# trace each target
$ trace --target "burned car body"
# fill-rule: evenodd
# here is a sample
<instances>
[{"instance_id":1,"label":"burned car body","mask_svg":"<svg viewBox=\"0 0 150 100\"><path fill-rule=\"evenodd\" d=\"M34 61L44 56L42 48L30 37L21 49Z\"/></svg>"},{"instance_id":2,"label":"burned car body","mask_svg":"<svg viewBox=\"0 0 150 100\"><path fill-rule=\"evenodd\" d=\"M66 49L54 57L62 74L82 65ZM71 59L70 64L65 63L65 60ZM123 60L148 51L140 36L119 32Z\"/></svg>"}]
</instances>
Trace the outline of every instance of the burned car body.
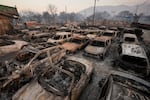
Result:
<instances>
[{"instance_id":1,"label":"burned car body","mask_svg":"<svg viewBox=\"0 0 150 100\"><path fill-rule=\"evenodd\" d=\"M48 37L52 37L54 34L54 32L43 32L39 30L37 31L30 31L26 32L26 33L23 37L23 38L25 41L34 42L45 42L50 38Z\"/></svg>"},{"instance_id":2,"label":"burned car body","mask_svg":"<svg viewBox=\"0 0 150 100\"><path fill-rule=\"evenodd\" d=\"M108 28L105 26L99 26L98 28L101 30L106 30Z\"/></svg>"},{"instance_id":3,"label":"burned car body","mask_svg":"<svg viewBox=\"0 0 150 100\"><path fill-rule=\"evenodd\" d=\"M115 72L117 71L113 72L112 72L106 80L100 81L100 84L99 84L101 88L100 91L100 93L97 100L150 100L150 83L140 78L136 77L132 75L121 72Z\"/></svg>"},{"instance_id":4,"label":"burned car body","mask_svg":"<svg viewBox=\"0 0 150 100\"><path fill-rule=\"evenodd\" d=\"M135 34L125 33L124 32L123 39L123 43L128 43L139 44L137 37Z\"/></svg>"},{"instance_id":5,"label":"burned car body","mask_svg":"<svg viewBox=\"0 0 150 100\"><path fill-rule=\"evenodd\" d=\"M102 58L103 60L106 55L106 53L107 53L111 43L111 38L104 36L100 36L102 37L97 37L94 39L92 41L84 50L84 55L95 57L99 58L100 60Z\"/></svg>"},{"instance_id":6,"label":"burned car body","mask_svg":"<svg viewBox=\"0 0 150 100\"><path fill-rule=\"evenodd\" d=\"M35 100L73 100L77 100L81 93L88 83L93 70L93 66L92 63L84 59L73 57L68 57L60 66L60 64L53 66L50 67L47 71L40 75L37 81L33 81L30 83L24 86L13 96L13 100Z\"/></svg>"},{"instance_id":7,"label":"burned car body","mask_svg":"<svg viewBox=\"0 0 150 100\"><path fill-rule=\"evenodd\" d=\"M74 53L78 50L82 49L83 48L87 45L89 40L88 39L86 36L81 35L77 35L72 38L67 42L66 42L63 44L61 45L69 52Z\"/></svg>"},{"instance_id":8,"label":"burned car body","mask_svg":"<svg viewBox=\"0 0 150 100\"><path fill-rule=\"evenodd\" d=\"M134 28L128 27L129 28L124 28L123 32L125 33L129 33L134 34L138 37L139 35L139 37L142 36L143 32L142 33L142 29L138 28Z\"/></svg>"},{"instance_id":9,"label":"burned car body","mask_svg":"<svg viewBox=\"0 0 150 100\"><path fill-rule=\"evenodd\" d=\"M16 59L20 61L23 61L28 62L26 60L30 61L28 60L31 60L28 58L31 58L37 53L41 50L51 47L57 46L56 45L52 43L42 42L44 43L33 44L33 43L23 46L21 50L18 52L17 51L16 58Z\"/></svg>"},{"instance_id":10,"label":"burned car body","mask_svg":"<svg viewBox=\"0 0 150 100\"><path fill-rule=\"evenodd\" d=\"M88 29L87 34L86 36L90 39L94 39L100 31L98 30L89 30Z\"/></svg>"},{"instance_id":11,"label":"burned car body","mask_svg":"<svg viewBox=\"0 0 150 100\"><path fill-rule=\"evenodd\" d=\"M110 30L117 31L118 31L118 27L109 27L108 29Z\"/></svg>"},{"instance_id":12,"label":"burned car body","mask_svg":"<svg viewBox=\"0 0 150 100\"><path fill-rule=\"evenodd\" d=\"M33 31L28 31L27 34L26 34L29 39L31 39L35 36L34 35L41 33L40 32L39 30L31 30Z\"/></svg>"},{"instance_id":13,"label":"burned car body","mask_svg":"<svg viewBox=\"0 0 150 100\"><path fill-rule=\"evenodd\" d=\"M72 37L72 33L68 32L57 32L56 35L55 35L51 38L48 39L47 42L59 44L63 43L68 40Z\"/></svg>"},{"instance_id":14,"label":"burned car body","mask_svg":"<svg viewBox=\"0 0 150 100\"><path fill-rule=\"evenodd\" d=\"M120 47L119 45L118 51L118 55L119 54L115 61L114 62L114 66L116 67L118 66L126 70L134 70L132 71L139 73L137 74L145 75L143 76L149 75L150 69L149 61L147 56L144 50L140 45L132 44L122 43Z\"/></svg>"},{"instance_id":15,"label":"burned car body","mask_svg":"<svg viewBox=\"0 0 150 100\"><path fill-rule=\"evenodd\" d=\"M18 80L18 82L20 78L25 77L25 76L29 78L33 77L33 75L37 75L40 74L41 71L45 69L43 68L46 67L52 64L56 63L60 61L60 59L66 55L66 50L61 46L56 46L48 48L38 51L33 57L29 58L29 61L27 63L23 61L22 60L17 62L15 61L8 63L7 64L5 68L4 68L6 72L5 72L6 74L8 70L9 74L6 75L1 77L0 80L0 85L1 85L0 89L3 88L4 88L9 85L15 80ZM9 70L12 69L10 72Z\"/></svg>"},{"instance_id":16,"label":"burned car body","mask_svg":"<svg viewBox=\"0 0 150 100\"><path fill-rule=\"evenodd\" d=\"M0 55L9 53L19 51L23 46L29 44L27 42L19 40L6 40L0 39Z\"/></svg>"},{"instance_id":17,"label":"burned car body","mask_svg":"<svg viewBox=\"0 0 150 100\"><path fill-rule=\"evenodd\" d=\"M102 32L102 36L112 37L111 38L111 40L114 41L116 39L117 35L117 31L110 30L106 30Z\"/></svg>"},{"instance_id":18,"label":"burned car body","mask_svg":"<svg viewBox=\"0 0 150 100\"><path fill-rule=\"evenodd\" d=\"M52 33L47 33L49 32L45 33L47 32L43 32L36 34L32 36L32 38L31 42L40 42L38 43L43 42L47 42L47 41L49 38L50 37L54 35L54 33L50 32Z\"/></svg>"}]
</instances>

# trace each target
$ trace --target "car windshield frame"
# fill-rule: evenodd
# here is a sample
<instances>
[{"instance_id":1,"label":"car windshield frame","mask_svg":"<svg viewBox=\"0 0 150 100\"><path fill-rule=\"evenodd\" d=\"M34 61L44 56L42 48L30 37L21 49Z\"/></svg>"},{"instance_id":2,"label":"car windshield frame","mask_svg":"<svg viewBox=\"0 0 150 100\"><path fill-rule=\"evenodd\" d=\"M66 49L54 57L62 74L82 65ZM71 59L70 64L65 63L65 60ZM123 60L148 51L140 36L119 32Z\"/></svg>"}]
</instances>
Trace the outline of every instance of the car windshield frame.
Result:
<instances>
[{"instance_id":1,"label":"car windshield frame","mask_svg":"<svg viewBox=\"0 0 150 100\"><path fill-rule=\"evenodd\" d=\"M148 64L147 60L144 58L132 56L126 55L122 55L121 58L122 60L132 64L134 64L138 66L147 66ZM143 63L142 64L142 62L143 62Z\"/></svg>"},{"instance_id":2,"label":"car windshield frame","mask_svg":"<svg viewBox=\"0 0 150 100\"><path fill-rule=\"evenodd\" d=\"M125 40L127 42L135 42L135 38L131 37L125 37L124 41Z\"/></svg>"},{"instance_id":3,"label":"car windshield frame","mask_svg":"<svg viewBox=\"0 0 150 100\"><path fill-rule=\"evenodd\" d=\"M104 41L94 41L96 40L92 41L90 45L93 46L101 47L105 47L106 46Z\"/></svg>"},{"instance_id":4,"label":"car windshield frame","mask_svg":"<svg viewBox=\"0 0 150 100\"><path fill-rule=\"evenodd\" d=\"M60 35L56 35L52 38L55 40L60 40L61 38L61 36Z\"/></svg>"},{"instance_id":5,"label":"car windshield frame","mask_svg":"<svg viewBox=\"0 0 150 100\"><path fill-rule=\"evenodd\" d=\"M104 31L103 36L107 36L111 37L115 35L113 34L115 33L105 32Z\"/></svg>"},{"instance_id":6,"label":"car windshield frame","mask_svg":"<svg viewBox=\"0 0 150 100\"><path fill-rule=\"evenodd\" d=\"M51 92L57 95L64 96L70 95L68 94L71 92L73 85L75 81L74 76L71 72L65 70L57 66L51 68L46 72L48 73L41 74L38 79L39 84L43 87L47 86L45 87L48 87L44 89L47 90L49 92ZM52 73L49 72L53 72L52 74L53 74L54 73L54 75L49 75L48 76L53 77L53 81L51 78L49 82L51 81L50 85L47 80L45 82L45 78L44 80L46 74L50 74ZM65 76L65 80L64 81L63 76L60 76L63 74ZM63 88L61 88L63 84L65 86L67 84L67 86ZM66 83L67 80L69 83L69 84ZM61 85L61 87L57 86L60 85ZM60 80L57 80L58 79Z\"/></svg>"},{"instance_id":7,"label":"car windshield frame","mask_svg":"<svg viewBox=\"0 0 150 100\"><path fill-rule=\"evenodd\" d=\"M70 42L80 44L82 43L82 40L81 39L73 38L70 40Z\"/></svg>"}]
</instances>

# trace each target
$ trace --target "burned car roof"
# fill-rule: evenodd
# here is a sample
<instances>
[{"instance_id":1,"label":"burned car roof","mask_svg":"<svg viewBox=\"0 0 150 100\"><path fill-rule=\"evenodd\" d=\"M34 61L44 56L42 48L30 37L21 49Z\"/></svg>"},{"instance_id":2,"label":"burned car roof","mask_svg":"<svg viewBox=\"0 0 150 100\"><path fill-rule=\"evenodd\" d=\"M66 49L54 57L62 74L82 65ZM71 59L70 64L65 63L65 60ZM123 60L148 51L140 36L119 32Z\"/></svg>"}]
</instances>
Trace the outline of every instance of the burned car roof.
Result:
<instances>
[{"instance_id":1,"label":"burned car roof","mask_svg":"<svg viewBox=\"0 0 150 100\"><path fill-rule=\"evenodd\" d=\"M137 38L135 34L125 33L124 32L124 37L130 37Z\"/></svg>"},{"instance_id":2,"label":"burned car roof","mask_svg":"<svg viewBox=\"0 0 150 100\"><path fill-rule=\"evenodd\" d=\"M99 36L101 37L97 37L93 40L100 41L104 41L111 40L111 38L106 36Z\"/></svg>"},{"instance_id":3,"label":"burned car roof","mask_svg":"<svg viewBox=\"0 0 150 100\"><path fill-rule=\"evenodd\" d=\"M62 35L73 34L71 32L57 32L56 35Z\"/></svg>"},{"instance_id":4,"label":"burned car roof","mask_svg":"<svg viewBox=\"0 0 150 100\"><path fill-rule=\"evenodd\" d=\"M71 38L83 39L88 37L85 37L87 36L82 35L76 35Z\"/></svg>"},{"instance_id":5,"label":"burned car roof","mask_svg":"<svg viewBox=\"0 0 150 100\"><path fill-rule=\"evenodd\" d=\"M55 44L51 43L43 42L45 43L32 44L34 43L30 44L29 44L25 46L17 53L16 58L17 60L22 61L26 60L31 57L32 57L41 50L51 47L57 46Z\"/></svg>"},{"instance_id":6,"label":"burned car roof","mask_svg":"<svg viewBox=\"0 0 150 100\"><path fill-rule=\"evenodd\" d=\"M116 32L113 30L105 30L104 32L112 33Z\"/></svg>"},{"instance_id":7,"label":"burned car roof","mask_svg":"<svg viewBox=\"0 0 150 100\"><path fill-rule=\"evenodd\" d=\"M122 46L122 54L124 55L135 56L136 57L147 58L144 50L140 45L132 44L123 43L121 46Z\"/></svg>"},{"instance_id":8,"label":"burned car roof","mask_svg":"<svg viewBox=\"0 0 150 100\"><path fill-rule=\"evenodd\" d=\"M139 42L136 35L135 34L125 33L124 32L123 38L123 42L127 43L138 44L139 44Z\"/></svg>"},{"instance_id":9,"label":"burned car roof","mask_svg":"<svg viewBox=\"0 0 150 100\"><path fill-rule=\"evenodd\" d=\"M114 71L114 73L113 71L105 82L102 88L102 90L100 94L100 98L97 100L150 100L150 83L142 79L132 75L126 73Z\"/></svg>"}]
</instances>

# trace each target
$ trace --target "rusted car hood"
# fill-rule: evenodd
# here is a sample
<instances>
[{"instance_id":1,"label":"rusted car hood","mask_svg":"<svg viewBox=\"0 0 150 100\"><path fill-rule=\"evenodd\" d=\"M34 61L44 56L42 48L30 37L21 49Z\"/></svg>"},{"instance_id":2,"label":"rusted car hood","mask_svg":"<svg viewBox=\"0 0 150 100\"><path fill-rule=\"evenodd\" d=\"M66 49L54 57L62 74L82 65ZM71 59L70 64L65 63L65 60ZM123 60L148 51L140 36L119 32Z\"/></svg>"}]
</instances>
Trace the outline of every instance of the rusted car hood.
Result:
<instances>
[{"instance_id":1,"label":"rusted car hood","mask_svg":"<svg viewBox=\"0 0 150 100\"><path fill-rule=\"evenodd\" d=\"M53 94L49 92L48 92L42 88L40 84L36 81L32 81L32 82L24 86L13 96L12 100L67 100L67 97L64 97Z\"/></svg>"},{"instance_id":2,"label":"rusted car hood","mask_svg":"<svg viewBox=\"0 0 150 100\"><path fill-rule=\"evenodd\" d=\"M67 42L62 45L66 50L75 51L79 46L79 44Z\"/></svg>"},{"instance_id":3,"label":"rusted car hood","mask_svg":"<svg viewBox=\"0 0 150 100\"><path fill-rule=\"evenodd\" d=\"M86 52L88 53L95 54L99 54L103 53L104 49L103 47L99 47L88 45L85 49Z\"/></svg>"}]
</instances>

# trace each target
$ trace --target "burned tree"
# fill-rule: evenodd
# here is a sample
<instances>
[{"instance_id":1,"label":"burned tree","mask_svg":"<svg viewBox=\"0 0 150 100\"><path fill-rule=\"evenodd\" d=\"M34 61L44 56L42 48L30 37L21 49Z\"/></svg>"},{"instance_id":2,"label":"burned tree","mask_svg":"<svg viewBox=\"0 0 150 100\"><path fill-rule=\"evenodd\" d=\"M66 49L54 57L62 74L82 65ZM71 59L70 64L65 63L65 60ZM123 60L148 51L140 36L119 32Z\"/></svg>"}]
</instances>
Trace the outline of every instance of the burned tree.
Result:
<instances>
[{"instance_id":1,"label":"burned tree","mask_svg":"<svg viewBox=\"0 0 150 100\"><path fill-rule=\"evenodd\" d=\"M51 21L54 25L56 23L56 19L55 21L57 14L57 9L55 5L49 4L48 7L48 11L51 16Z\"/></svg>"}]
</instances>

